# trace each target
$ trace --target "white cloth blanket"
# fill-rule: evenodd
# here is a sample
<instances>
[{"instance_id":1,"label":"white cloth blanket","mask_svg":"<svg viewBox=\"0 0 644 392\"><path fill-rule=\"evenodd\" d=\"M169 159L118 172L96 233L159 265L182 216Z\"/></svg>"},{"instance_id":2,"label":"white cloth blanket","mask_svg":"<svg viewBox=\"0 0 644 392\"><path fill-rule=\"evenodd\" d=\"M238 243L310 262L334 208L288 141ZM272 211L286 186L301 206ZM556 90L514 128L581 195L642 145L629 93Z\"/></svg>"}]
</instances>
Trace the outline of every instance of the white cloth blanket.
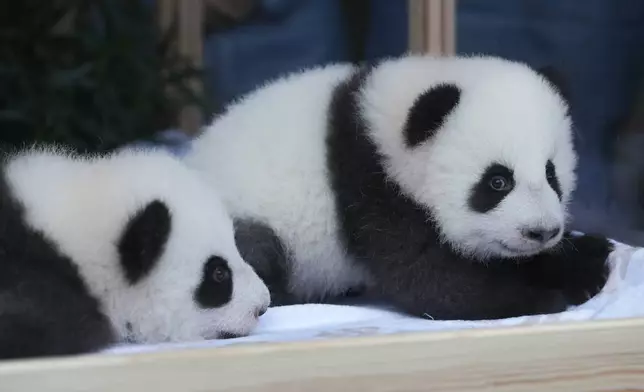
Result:
<instances>
[{"instance_id":1,"label":"white cloth blanket","mask_svg":"<svg viewBox=\"0 0 644 392\"><path fill-rule=\"evenodd\" d=\"M151 345L123 345L107 349L105 354L116 353L131 353L201 347L211 347L264 342L289 341L327 339L335 337L363 336L368 335L470 328L543 324L561 321L623 318L644 316L644 250L616 243L616 249L610 256L612 271L608 281L601 293L583 305L558 314L520 317L493 321L436 321L411 317L400 314L381 306L369 305L331 305L311 304L271 308L262 318L254 333L250 336L242 338L191 343Z\"/></svg>"}]
</instances>

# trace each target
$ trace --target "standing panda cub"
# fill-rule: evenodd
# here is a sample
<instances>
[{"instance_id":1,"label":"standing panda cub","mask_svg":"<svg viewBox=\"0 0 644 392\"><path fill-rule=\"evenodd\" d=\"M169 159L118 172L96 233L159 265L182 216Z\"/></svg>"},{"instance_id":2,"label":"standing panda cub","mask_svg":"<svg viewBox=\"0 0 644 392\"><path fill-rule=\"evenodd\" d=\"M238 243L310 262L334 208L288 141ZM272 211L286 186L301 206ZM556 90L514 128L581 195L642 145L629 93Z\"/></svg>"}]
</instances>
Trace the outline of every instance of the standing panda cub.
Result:
<instances>
[{"instance_id":1,"label":"standing panda cub","mask_svg":"<svg viewBox=\"0 0 644 392\"><path fill-rule=\"evenodd\" d=\"M588 236L574 237L564 234L568 204L575 185L576 163L566 91L551 71L536 71L525 65L492 57L442 58L407 56L380 62L374 66L333 65L290 75L266 85L233 105L197 139L186 161L222 190L226 203L236 218L237 240L242 253L270 287L275 304L327 300L355 289L382 297L408 313L442 319L491 319L561 311L587 300L602 288L610 271L606 261L612 246L605 239Z\"/></svg>"},{"instance_id":2,"label":"standing panda cub","mask_svg":"<svg viewBox=\"0 0 644 392\"><path fill-rule=\"evenodd\" d=\"M126 151L102 157L81 158L56 149L32 149L8 156L3 163L0 181L0 296L0 358L9 358L73 354L95 351L122 341L149 343L229 337L248 334L268 307L270 299L267 287L240 255L235 245L232 221L214 192L182 163L163 152Z\"/></svg>"}]
</instances>

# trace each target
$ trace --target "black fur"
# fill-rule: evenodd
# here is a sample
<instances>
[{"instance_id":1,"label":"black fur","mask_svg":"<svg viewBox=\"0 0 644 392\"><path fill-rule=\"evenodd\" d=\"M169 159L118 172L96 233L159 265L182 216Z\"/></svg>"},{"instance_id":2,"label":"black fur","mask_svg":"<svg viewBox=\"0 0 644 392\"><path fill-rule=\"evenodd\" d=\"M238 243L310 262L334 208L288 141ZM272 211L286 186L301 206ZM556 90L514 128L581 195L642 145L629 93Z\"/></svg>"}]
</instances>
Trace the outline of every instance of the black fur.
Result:
<instances>
[{"instance_id":1,"label":"black fur","mask_svg":"<svg viewBox=\"0 0 644 392\"><path fill-rule=\"evenodd\" d=\"M223 306L230 302L233 292L233 273L230 269L226 260L218 256L211 256L204 265L202 279L194 294L195 302L203 308L215 308Z\"/></svg>"},{"instance_id":2,"label":"black fur","mask_svg":"<svg viewBox=\"0 0 644 392\"><path fill-rule=\"evenodd\" d=\"M58 250L56 245L46 238L44 234L27 226L24 221L24 208L14 197L4 175L4 169L0 178L0 298L0 359L12 359L42 356L61 356L96 351L112 343L115 338L110 322L101 311L98 301L92 297L80 276L75 264Z\"/></svg>"},{"instance_id":3,"label":"black fur","mask_svg":"<svg viewBox=\"0 0 644 392\"><path fill-rule=\"evenodd\" d=\"M263 223L250 219L236 219L234 223L236 244L243 259L252 266L269 290L271 294L271 306L280 306L295 303L295 299L288 293L288 278L290 274L289 266L292 257L286 246L277 235L272 228Z\"/></svg>"},{"instance_id":4,"label":"black fur","mask_svg":"<svg viewBox=\"0 0 644 392\"><path fill-rule=\"evenodd\" d=\"M156 200L149 203L144 209L139 211L129 220L119 241L118 246L120 261L125 277L131 284L135 284L149 274L156 264L163 252L171 230L171 216L168 208L162 201Z\"/></svg>"},{"instance_id":5,"label":"black fur","mask_svg":"<svg viewBox=\"0 0 644 392\"><path fill-rule=\"evenodd\" d=\"M422 143L432 137L443 125L447 117L459 103L461 92L459 88L452 84L442 84L433 87L419 96L414 103L409 113L403 132L407 146L412 148Z\"/></svg>"},{"instance_id":6,"label":"black fur","mask_svg":"<svg viewBox=\"0 0 644 392\"><path fill-rule=\"evenodd\" d=\"M485 213L497 207L512 190L514 186L514 175L512 169L500 164L492 164L486 169L477 183L471 190L469 198L469 205L471 209L480 213ZM507 189L498 190L492 189L490 182L496 178L503 178L508 185Z\"/></svg>"},{"instance_id":7,"label":"black fur","mask_svg":"<svg viewBox=\"0 0 644 392\"><path fill-rule=\"evenodd\" d=\"M578 305L586 301L602 289L610 272L609 266L606 262L607 255L614 250L613 244L601 236L591 235L575 236L567 232L558 247L548 252L536 256L533 262L523 265L518 263L521 272L529 283L548 288L562 290L568 302L574 305Z\"/></svg>"},{"instance_id":8,"label":"black fur","mask_svg":"<svg viewBox=\"0 0 644 392\"><path fill-rule=\"evenodd\" d=\"M555 192L560 200L561 200L563 194L561 188L560 183L558 179L555 166L552 161L549 160L546 165L546 177L548 182L551 187Z\"/></svg>"},{"instance_id":9,"label":"black fur","mask_svg":"<svg viewBox=\"0 0 644 392\"><path fill-rule=\"evenodd\" d=\"M397 184L386 177L376 148L366 134L365 126L358 115L357 93L370 73L366 67L336 89L330 110L327 165L336 202L337 215L345 245L351 255L360 263L364 263L376 280L374 290L406 312L419 316L426 314L436 319L493 319L532 314L558 312L575 303L572 299L589 293L593 296L604 280L603 268L608 251L599 252L593 246L576 246L578 257L570 258L562 252L529 259L518 265L513 261L491 260L492 267L460 256L451 247L440 242L435 223L427 210L402 194ZM525 279L534 270L543 272L542 276ZM580 241L595 243L594 239L572 240L575 245ZM592 259L602 268L589 268L593 261L585 262Z\"/></svg>"}]
</instances>

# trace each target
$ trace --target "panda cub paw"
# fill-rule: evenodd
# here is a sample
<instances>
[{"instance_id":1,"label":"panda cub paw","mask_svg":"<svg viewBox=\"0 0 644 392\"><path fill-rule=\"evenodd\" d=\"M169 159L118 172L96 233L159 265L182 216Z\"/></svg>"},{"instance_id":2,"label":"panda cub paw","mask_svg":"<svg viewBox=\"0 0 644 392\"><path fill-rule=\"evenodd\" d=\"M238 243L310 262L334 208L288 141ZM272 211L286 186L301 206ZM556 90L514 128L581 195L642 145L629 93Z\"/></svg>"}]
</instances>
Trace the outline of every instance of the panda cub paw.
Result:
<instances>
[{"instance_id":1,"label":"panda cub paw","mask_svg":"<svg viewBox=\"0 0 644 392\"><path fill-rule=\"evenodd\" d=\"M614 245L604 237L593 235L584 235L576 236L566 235L563 240L559 252L561 257L565 258L562 263L565 267L565 283L563 288L563 293L571 304L576 305L582 304L599 293L604 288L611 271L608 259L614 249Z\"/></svg>"},{"instance_id":2,"label":"panda cub paw","mask_svg":"<svg viewBox=\"0 0 644 392\"><path fill-rule=\"evenodd\" d=\"M553 290L560 290L569 305L580 305L596 295L602 290L610 274L610 265L607 258L614 249L613 244L604 237L592 235L576 235L566 234L559 245L550 251L537 255L522 266L523 275L531 285Z\"/></svg>"}]
</instances>

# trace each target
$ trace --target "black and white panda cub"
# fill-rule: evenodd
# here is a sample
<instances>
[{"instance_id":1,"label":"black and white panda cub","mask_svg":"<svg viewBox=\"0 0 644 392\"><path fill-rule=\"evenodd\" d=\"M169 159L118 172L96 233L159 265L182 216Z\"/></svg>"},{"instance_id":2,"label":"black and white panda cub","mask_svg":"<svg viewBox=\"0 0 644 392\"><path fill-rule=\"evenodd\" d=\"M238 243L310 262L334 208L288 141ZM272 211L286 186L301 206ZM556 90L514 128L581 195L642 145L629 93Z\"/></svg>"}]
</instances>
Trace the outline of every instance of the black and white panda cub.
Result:
<instances>
[{"instance_id":1,"label":"black and white panda cub","mask_svg":"<svg viewBox=\"0 0 644 392\"><path fill-rule=\"evenodd\" d=\"M100 157L77 157L62 150L41 148L9 154L4 160L0 180L0 338L0 358L13 358L75 354L96 351L123 340L144 343L197 340L247 334L256 324L259 316L266 311L270 300L268 289L249 265L244 262L235 245L232 221L212 189L179 161L164 152L126 151Z\"/></svg>"},{"instance_id":2,"label":"black and white panda cub","mask_svg":"<svg viewBox=\"0 0 644 392\"><path fill-rule=\"evenodd\" d=\"M548 70L536 71L523 64L491 57L451 57L405 56L369 66L333 65L290 75L263 87L231 106L196 141L186 161L222 190L226 203L237 219L237 240L243 255L271 288L274 304L325 300L362 287L414 315L427 315L437 319L489 319L562 311L597 293L603 286L610 270L606 261L612 246L605 239L586 236L575 238L564 235L568 203L575 184L576 159L565 91Z\"/></svg>"}]
</instances>

